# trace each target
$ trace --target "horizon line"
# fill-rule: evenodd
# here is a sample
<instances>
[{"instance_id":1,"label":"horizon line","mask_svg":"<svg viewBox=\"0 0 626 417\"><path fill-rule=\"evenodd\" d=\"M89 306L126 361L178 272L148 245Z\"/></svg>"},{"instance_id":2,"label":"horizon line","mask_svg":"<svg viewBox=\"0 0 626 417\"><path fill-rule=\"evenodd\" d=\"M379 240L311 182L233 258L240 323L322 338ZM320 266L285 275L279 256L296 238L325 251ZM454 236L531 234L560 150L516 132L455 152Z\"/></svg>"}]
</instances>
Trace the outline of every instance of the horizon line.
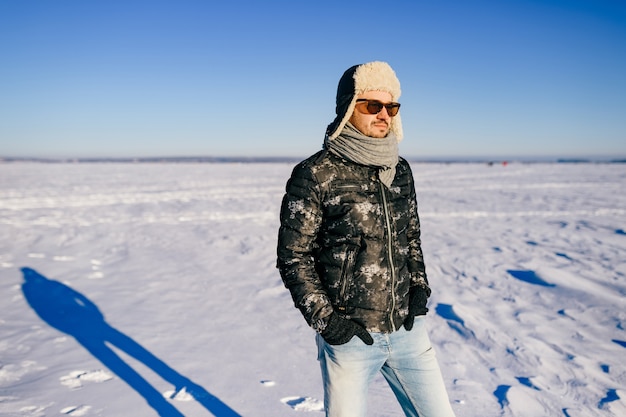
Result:
<instances>
[{"instance_id":1,"label":"horizon line","mask_svg":"<svg viewBox=\"0 0 626 417\"><path fill-rule=\"evenodd\" d=\"M298 163L307 157L287 156L174 156L152 157L6 157L0 156L0 163L25 162L54 163L282 163ZM402 157L410 162L433 163L507 163L512 162L535 163L626 163L626 157L589 157L525 156L521 157L487 156L436 156L429 157Z\"/></svg>"}]
</instances>

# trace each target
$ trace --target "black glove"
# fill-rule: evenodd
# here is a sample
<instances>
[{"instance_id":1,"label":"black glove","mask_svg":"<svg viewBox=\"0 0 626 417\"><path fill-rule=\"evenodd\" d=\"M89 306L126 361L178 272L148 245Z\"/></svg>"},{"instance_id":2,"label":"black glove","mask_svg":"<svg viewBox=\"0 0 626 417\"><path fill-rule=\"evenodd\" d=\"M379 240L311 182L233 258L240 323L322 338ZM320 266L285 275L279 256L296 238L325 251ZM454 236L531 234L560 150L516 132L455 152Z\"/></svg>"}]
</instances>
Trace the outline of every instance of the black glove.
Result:
<instances>
[{"instance_id":1,"label":"black glove","mask_svg":"<svg viewBox=\"0 0 626 417\"><path fill-rule=\"evenodd\" d=\"M345 318L334 312L330 317L327 326L320 334L329 345L341 345L346 343L351 340L354 335L358 336L366 345L373 345L373 340L371 336L364 327L351 320Z\"/></svg>"},{"instance_id":2,"label":"black glove","mask_svg":"<svg viewBox=\"0 0 626 417\"><path fill-rule=\"evenodd\" d=\"M415 316L426 315L429 309L426 306L428 298L431 294L431 290L426 284L411 286L409 293L409 313L404 322L404 326L407 331L410 331L413 327Z\"/></svg>"}]
</instances>

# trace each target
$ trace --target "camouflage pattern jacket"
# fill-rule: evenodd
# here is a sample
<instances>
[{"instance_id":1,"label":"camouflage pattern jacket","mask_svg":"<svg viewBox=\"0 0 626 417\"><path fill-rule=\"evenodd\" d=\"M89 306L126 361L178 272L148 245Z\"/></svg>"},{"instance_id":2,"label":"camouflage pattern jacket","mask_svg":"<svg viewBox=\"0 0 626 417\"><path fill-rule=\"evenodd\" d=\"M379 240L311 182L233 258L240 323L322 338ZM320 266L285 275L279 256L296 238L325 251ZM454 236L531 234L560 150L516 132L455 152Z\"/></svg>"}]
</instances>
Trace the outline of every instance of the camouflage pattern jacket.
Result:
<instances>
[{"instance_id":1,"label":"camouflage pattern jacket","mask_svg":"<svg viewBox=\"0 0 626 417\"><path fill-rule=\"evenodd\" d=\"M295 306L299 308L309 325L319 332L323 331L333 311L364 326L370 332L390 333L399 328L408 314L409 287L427 284L420 239L420 230L413 176L408 162L401 158L396 168L396 174L390 189L383 185L378 178L378 169L353 163L329 152L321 151L296 165L287 184L281 207L277 265L284 283L291 293Z\"/></svg>"}]
</instances>

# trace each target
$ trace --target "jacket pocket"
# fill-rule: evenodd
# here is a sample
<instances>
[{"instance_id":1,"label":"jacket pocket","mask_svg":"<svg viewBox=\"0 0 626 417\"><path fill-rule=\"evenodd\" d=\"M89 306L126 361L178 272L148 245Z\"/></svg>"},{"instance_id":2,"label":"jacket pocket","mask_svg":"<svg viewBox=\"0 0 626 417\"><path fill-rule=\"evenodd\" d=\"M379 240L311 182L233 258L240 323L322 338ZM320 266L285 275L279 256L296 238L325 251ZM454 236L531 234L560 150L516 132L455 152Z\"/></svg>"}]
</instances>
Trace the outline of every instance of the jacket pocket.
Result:
<instances>
[{"instance_id":1,"label":"jacket pocket","mask_svg":"<svg viewBox=\"0 0 626 417\"><path fill-rule=\"evenodd\" d=\"M354 313L354 307L349 306L350 287L353 281L356 259L359 249L359 247L355 245L348 245L345 254L345 256L341 270L340 279L340 284L338 298L338 302L336 308L339 313L348 315Z\"/></svg>"},{"instance_id":2,"label":"jacket pocket","mask_svg":"<svg viewBox=\"0 0 626 417\"><path fill-rule=\"evenodd\" d=\"M333 188L335 192L339 193L354 192L361 192L367 189L367 184L363 183L357 183L353 181L348 181L336 180L333 184Z\"/></svg>"}]
</instances>

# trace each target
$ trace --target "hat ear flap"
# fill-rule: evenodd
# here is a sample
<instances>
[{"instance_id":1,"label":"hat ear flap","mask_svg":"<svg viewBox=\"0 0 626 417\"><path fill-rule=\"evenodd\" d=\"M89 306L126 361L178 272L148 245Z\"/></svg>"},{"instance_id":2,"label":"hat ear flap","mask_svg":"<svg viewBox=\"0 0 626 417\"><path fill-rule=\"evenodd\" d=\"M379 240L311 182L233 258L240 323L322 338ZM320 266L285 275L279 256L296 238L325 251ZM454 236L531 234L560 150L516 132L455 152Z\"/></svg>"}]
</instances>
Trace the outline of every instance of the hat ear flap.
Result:
<instances>
[{"instance_id":1,"label":"hat ear flap","mask_svg":"<svg viewBox=\"0 0 626 417\"><path fill-rule=\"evenodd\" d=\"M399 113L391 119L390 132L392 132L396 137L398 143L402 141L403 137L403 132L401 118L400 113Z\"/></svg>"},{"instance_id":2,"label":"hat ear flap","mask_svg":"<svg viewBox=\"0 0 626 417\"><path fill-rule=\"evenodd\" d=\"M329 127L327 131L328 138L332 140L340 134L344 127L351 117L354 111L356 103L357 97L356 95L353 95L350 101L345 109L339 109L337 117L335 120Z\"/></svg>"},{"instance_id":3,"label":"hat ear flap","mask_svg":"<svg viewBox=\"0 0 626 417\"><path fill-rule=\"evenodd\" d=\"M360 65L354 65L345 71L338 83L336 98L336 117L328 126L326 130L326 135L332 139L338 136L345 125L351 116L354 109L355 95L355 73L359 66Z\"/></svg>"}]
</instances>

